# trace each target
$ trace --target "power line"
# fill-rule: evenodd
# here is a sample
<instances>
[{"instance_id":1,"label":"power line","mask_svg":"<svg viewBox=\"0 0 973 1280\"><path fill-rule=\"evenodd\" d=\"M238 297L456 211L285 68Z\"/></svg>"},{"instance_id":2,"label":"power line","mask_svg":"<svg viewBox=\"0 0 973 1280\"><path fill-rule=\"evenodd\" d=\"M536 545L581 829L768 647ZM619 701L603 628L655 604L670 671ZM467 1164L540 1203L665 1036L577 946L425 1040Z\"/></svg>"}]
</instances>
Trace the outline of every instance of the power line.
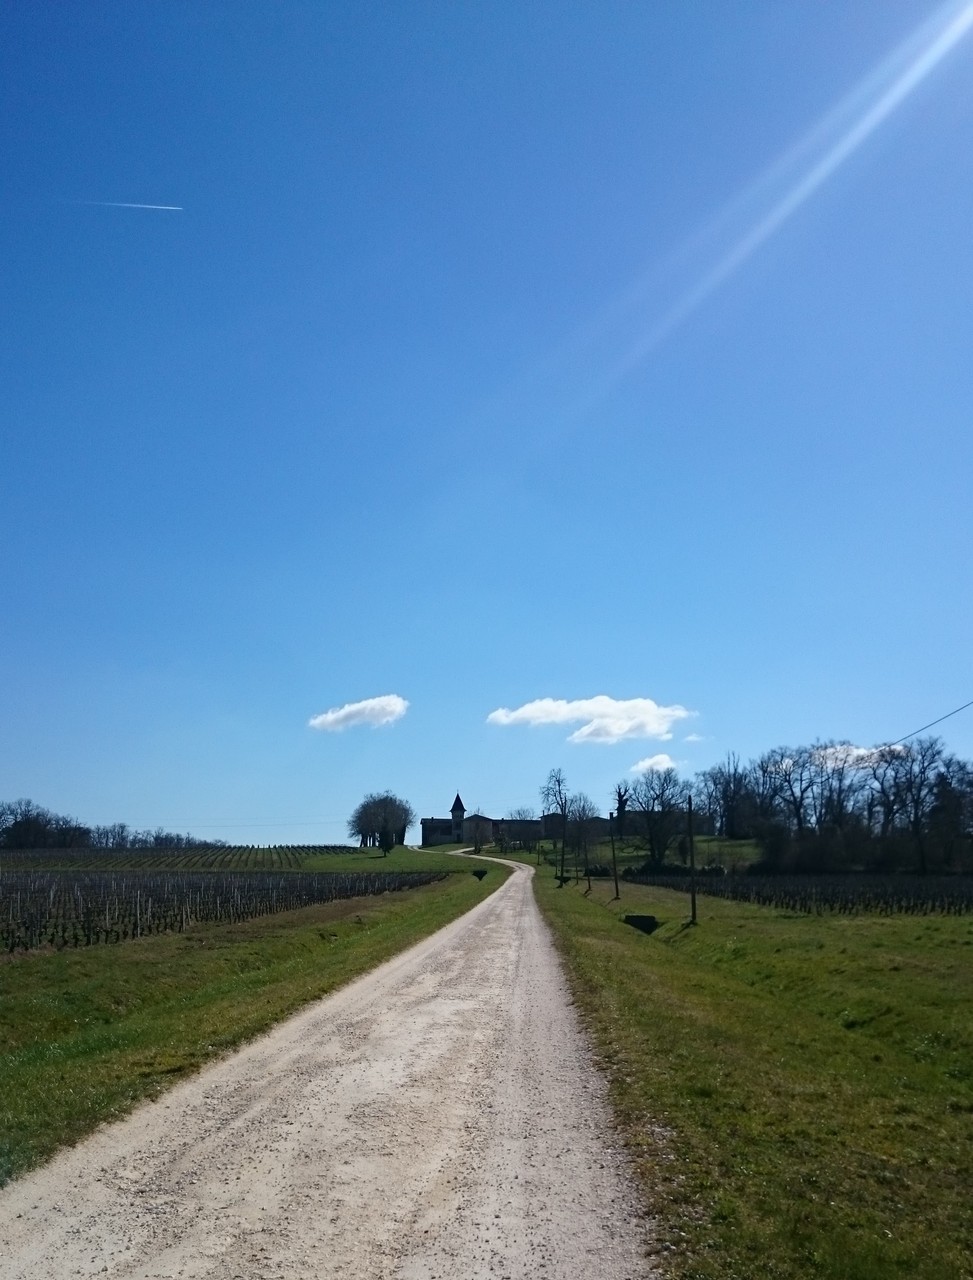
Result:
<instances>
[{"instance_id":1,"label":"power line","mask_svg":"<svg viewBox=\"0 0 973 1280\"><path fill-rule=\"evenodd\" d=\"M912 732L893 742L885 745L892 746L898 745L934 726L939 724L973 705L973 700L970 701Z\"/></svg>"}]
</instances>

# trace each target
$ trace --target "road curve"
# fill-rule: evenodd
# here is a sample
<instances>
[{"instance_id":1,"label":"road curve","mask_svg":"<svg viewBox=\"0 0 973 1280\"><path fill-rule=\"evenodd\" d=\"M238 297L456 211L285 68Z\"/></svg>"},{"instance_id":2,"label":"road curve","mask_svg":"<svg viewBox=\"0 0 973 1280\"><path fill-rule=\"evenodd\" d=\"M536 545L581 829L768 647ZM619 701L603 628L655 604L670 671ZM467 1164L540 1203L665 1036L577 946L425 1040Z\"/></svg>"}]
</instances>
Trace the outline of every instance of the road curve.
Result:
<instances>
[{"instance_id":1,"label":"road curve","mask_svg":"<svg viewBox=\"0 0 973 1280\"><path fill-rule=\"evenodd\" d=\"M236 1052L0 1192L0 1277L4 1280L106 1276L111 1280L322 1280L480 1280L634 1280L654 1274L644 1256L645 1223L630 1185L626 1162L609 1124L603 1090L578 1027L561 969L531 893L531 869L519 865L503 887L459 920Z\"/></svg>"}]
</instances>

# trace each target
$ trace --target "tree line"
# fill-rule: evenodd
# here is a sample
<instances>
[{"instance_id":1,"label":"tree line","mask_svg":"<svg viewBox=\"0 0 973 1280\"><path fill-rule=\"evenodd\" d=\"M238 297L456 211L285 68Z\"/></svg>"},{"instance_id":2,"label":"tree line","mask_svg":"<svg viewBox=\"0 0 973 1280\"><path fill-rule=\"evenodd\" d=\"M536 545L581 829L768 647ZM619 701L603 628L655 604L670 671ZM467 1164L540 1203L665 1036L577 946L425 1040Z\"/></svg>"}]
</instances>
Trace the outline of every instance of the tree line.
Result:
<instances>
[{"instance_id":1,"label":"tree line","mask_svg":"<svg viewBox=\"0 0 973 1280\"><path fill-rule=\"evenodd\" d=\"M973 871L973 766L948 752L941 738L931 736L900 744L861 748L846 742L817 742L809 746L775 748L745 763L731 753L724 762L697 775L694 787L695 802L711 816L716 834L731 839L756 839L762 847L764 869L820 872L858 868L875 871L904 870L917 871Z\"/></svg>"},{"instance_id":2,"label":"tree line","mask_svg":"<svg viewBox=\"0 0 973 1280\"><path fill-rule=\"evenodd\" d=\"M692 798L696 833L757 842L762 857L753 869L767 872L824 873L850 871L973 872L973 766L948 752L940 738L927 736L908 743L862 748L845 741L816 742L806 747L780 746L744 763L736 754L688 779L673 767L649 769L614 786L608 823L585 792L570 792L562 769L552 769L540 790L545 826L554 837L562 871L568 848L587 865L589 844L608 835L645 847L648 866L660 869L674 850L685 862L688 806ZM527 831L534 811L520 808L509 815L509 832Z\"/></svg>"},{"instance_id":3,"label":"tree line","mask_svg":"<svg viewBox=\"0 0 973 1280\"><path fill-rule=\"evenodd\" d=\"M13 801L0 801L0 848L18 849L83 848L108 849L151 849L224 848L226 843L221 840L202 840L192 835L169 832L160 827L153 830L137 830L122 822L103 825L87 825L72 817L55 813L26 798Z\"/></svg>"}]
</instances>

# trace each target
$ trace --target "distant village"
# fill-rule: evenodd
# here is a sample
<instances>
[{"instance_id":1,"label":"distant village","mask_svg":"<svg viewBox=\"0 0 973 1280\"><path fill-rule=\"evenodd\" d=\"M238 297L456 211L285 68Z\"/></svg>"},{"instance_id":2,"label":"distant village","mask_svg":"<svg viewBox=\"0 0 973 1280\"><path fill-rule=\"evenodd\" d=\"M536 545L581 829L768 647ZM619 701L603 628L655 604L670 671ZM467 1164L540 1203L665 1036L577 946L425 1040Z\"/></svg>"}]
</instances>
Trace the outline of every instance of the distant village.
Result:
<instances>
[{"instance_id":1,"label":"distant village","mask_svg":"<svg viewBox=\"0 0 973 1280\"><path fill-rule=\"evenodd\" d=\"M503 843L532 846L542 839L561 839L563 820L558 812L545 814L538 818L511 818L497 819L478 813L467 813L461 797L457 792L449 816L421 818L421 846L426 847L454 843L480 845ZM607 839L609 835L609 819L594 816L589 823L589 838L593 840Z\"/></svg>"}]
</instances>

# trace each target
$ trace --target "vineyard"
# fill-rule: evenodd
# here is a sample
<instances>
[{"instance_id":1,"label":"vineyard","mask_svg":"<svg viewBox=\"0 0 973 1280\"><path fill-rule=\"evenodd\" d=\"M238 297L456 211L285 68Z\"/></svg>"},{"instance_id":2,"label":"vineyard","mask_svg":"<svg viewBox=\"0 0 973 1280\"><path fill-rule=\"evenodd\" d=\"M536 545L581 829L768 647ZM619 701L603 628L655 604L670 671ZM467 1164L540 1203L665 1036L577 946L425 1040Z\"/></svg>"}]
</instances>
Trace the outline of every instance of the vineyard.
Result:
<instances>
[{"instance_id":1,"label":"vineyard","mask_svg":"<svg viewBox=\"0 0 973 1280\"><path fill-rule=\"evenodd\" d=\"M806 914L933 914L960 915L973 912L973 876L934 877L863 875L835 876L699 876L696 883L698 893ZM640 874L626 877L630 882L686 892L690 891L690 880L686 874L676 876Z\"/></svg>"},{"instance_id":2,"label":"vineyard","mask_svg":"<svg viewBox=\"0 0 973 1280\"><path fill-rule=\"evenodd\" d=\"M93 870L192 870L211 869L224 871L257 870L299 870L308 858L320 855L354 855L362 853L357 846L343 845L333 846L310 845L306 846L241 846L162 849L122 847L117 849L84 847L70 848L16 849L0 851L0 872L15 869L46 870L58 868Z\"/></svg>"},{"instance_id":3,"label":"vineyard","mask_svg":"<svg viewBox=\"0 0 973 1280\"><path fill-rule=\"evenodd\" d=\"M160 871L156 860L152 871L92 871L0 870L0 946L7 952L45 947L63 948L112 943L163 932L181 932L196 923L244 921L260 916L340 899L388 893L424 885L443 878L445 873L424 871L364 872Z\"/></svg>"}]
</instances>

